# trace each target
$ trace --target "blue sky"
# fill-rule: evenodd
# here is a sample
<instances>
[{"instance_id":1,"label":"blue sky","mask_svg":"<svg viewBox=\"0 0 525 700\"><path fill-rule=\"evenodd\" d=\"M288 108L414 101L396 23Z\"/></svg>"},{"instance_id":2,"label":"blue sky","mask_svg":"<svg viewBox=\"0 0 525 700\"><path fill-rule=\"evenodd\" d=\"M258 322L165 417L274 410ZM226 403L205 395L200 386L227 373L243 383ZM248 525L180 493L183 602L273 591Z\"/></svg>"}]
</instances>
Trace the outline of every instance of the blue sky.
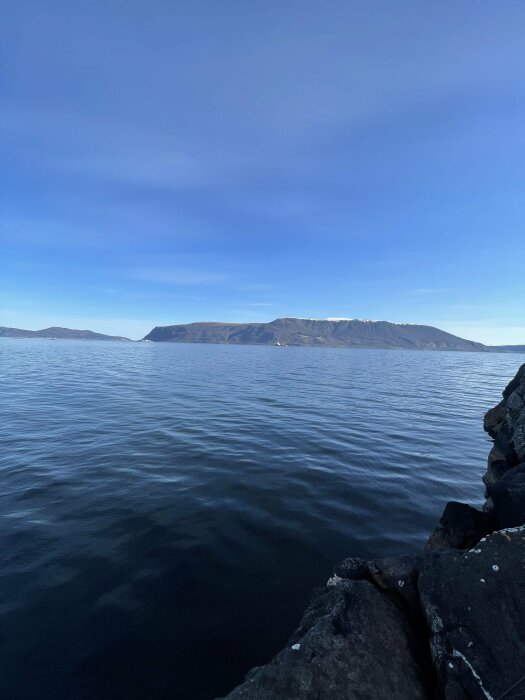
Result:
<instances>
[{"instance_id":1,"label":"blue sky","mask_svg":"<svg viewBox=\"0 0 525 700\"><path fill-rule=\"evenodd\" d=\"M437 3L421 1L326 2L117 0L77 2L3 1L0 50L1 205L0 324L28 328L61 325L141 337L153 326L197 320L265 321L280 316L355 317L433 324L468 338L493 343L525 343L525 3L517 0Z\"/></svg>"}]
</instances>

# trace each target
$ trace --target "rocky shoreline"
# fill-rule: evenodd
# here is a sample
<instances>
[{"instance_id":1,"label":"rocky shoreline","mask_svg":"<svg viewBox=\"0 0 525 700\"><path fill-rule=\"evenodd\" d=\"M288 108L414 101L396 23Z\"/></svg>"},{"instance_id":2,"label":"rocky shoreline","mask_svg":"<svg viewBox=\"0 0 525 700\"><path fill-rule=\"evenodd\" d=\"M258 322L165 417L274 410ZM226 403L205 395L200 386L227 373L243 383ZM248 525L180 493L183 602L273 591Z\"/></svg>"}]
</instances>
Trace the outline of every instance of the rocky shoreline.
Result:
<instances>
[{"instance_id":1,"label":"rocky shoreline","mask_svg":"<svg viewBox=\"0 0 525 700\"><path fill-rule=\"evenodd\" d=\"M486 414L483 426L494 440L484 480L488 495L483 511L458 502L448 502L439 523L420 555L393 557L371 561L349 558L337 565L325 587L315 590L307 610L288 643L268 664L250 670L244 682L227 696L227 700L400 700L440 698L447 700L516 700L525 698L525 364L503 392L503 400Z\"/></svg>"}]
</instances>

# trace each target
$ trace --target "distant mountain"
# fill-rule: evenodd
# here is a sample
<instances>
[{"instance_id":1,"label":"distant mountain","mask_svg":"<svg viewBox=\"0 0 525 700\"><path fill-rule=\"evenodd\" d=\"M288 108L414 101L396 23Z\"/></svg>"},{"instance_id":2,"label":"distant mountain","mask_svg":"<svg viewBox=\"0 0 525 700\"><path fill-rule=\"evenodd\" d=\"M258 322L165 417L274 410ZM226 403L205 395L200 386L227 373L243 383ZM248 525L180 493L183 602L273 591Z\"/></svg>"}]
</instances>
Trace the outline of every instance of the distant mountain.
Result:
<instances>
[{"instance_id":1,"label":"distant mountain","mask_svg":"<svg viewBox=\"0 0 525 700\"><path fill-rule=\"evenodd\" d=\"M142 340L160 342L248 344L311 346L351 347L364 348L392 348L473 351L489 352L494 350L480 343L463 339L431 326L393 323L384 321L372 321L352 319L328 319L280 318L268 323L249 323L245 324L212 322L203 322L179 325L156 327Z\"/></svg>"},{"instance_id":2,"label":"distant mountain","mask_svg":"<svg viewBox=\"0 0 525 700\"><path fill-rule=\"evenodd\" d=\"M236 323L204 322L156 327L142 340L160 342L238 344L283 345L369 348L389 348L525 353L525 345L486 346L481 343L463 339L431 326L352 319L327 319L282 318L266 323ZM106 335L92 331L53 327L35 331L0 326L0 337L124 341L130 341L126 337Z\"/></svg>"},{"instance_id":3,"label":"distant mountain","mask_svg":"<svg viewBox=\"0 0 525 700\"><path fill-rule=\"evenodd\" d=\"M5 327L0 326L0 337L21 338L76 339L87 340L100 340L123 341L128 341L129 339L124 337L107 335L98 333L88 330L80 330L57 327L52 327L35 331Z\"/></svg>"},{"instance_id":4,"label":"distant mountain","mask_svg":"<svg viewBox=\"0 0 525 700\"><path fill-rule=\"evenodd\" d=\"M490 350L498 352L506 352L525 353L525 345L504 345L502 346L490 346Z\"/></svg>"}]
</instances>

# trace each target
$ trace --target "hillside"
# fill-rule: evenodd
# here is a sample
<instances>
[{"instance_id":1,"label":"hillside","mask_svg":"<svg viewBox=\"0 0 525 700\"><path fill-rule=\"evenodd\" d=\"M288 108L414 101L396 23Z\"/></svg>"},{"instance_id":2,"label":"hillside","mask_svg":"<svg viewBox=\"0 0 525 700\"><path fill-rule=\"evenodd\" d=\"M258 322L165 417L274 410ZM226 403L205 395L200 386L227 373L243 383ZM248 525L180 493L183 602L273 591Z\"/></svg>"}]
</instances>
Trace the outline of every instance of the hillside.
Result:
<instances>
[{"instance_id":1,"label":"hillside","mask_svg":"<svg viewBox=\"0 0 525 700\"><path fill-rule=\"evenodd\" d=\"M117 336L112 336L94 332L89 330L81 330L56 327L52 327L35 331L0 326L0 337L21 338L33 338L93 340L128 341L128 338Z\"/></svg>"},{"instance_id":2,"label":"hillside","mask_svg":"<svg viewBox=\"0 0 525 700\"><path fill-rule=\"evenodd\" d=\"M525 345L504 345L500 346L491 346L490 349L494 351L500 352L523 353L525 354Z\"/></svg>"},{"instance_id":3,"label":"hillside","mask_svg":"<svg viewBox=\"0 0 525 700\"><path fill-rule=\"evenodd\" d=\"M475 351L491 351L483 344L463 339L430 326L392 323L384 321L369 321L353 319L326 319L280 318L268 323L249 323L245 324L208 322L156 327L143 339L148 341L163 342L251 344L275 345L276 343L300 346L313 346L387 348Z\"/></svg>"}]
</instances>

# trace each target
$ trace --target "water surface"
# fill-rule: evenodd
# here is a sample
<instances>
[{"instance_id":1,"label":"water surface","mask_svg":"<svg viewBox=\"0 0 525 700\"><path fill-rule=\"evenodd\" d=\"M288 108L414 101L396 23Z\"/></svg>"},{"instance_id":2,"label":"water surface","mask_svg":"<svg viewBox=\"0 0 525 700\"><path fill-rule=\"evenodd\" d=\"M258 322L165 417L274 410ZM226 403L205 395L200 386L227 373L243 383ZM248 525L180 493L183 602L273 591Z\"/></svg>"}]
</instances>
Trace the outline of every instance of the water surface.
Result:
<instances>
[{"instance_id":1,"label":"water surface","mask_svg":"<svg viewBox=\"0 0 525 700\"><path fill-rule=\"evenodd\" d=\"M482 430L482 414L493 405L525 357L516 355L246 346L189 345L1 339L0 344L0 473L0 556L2 561L0 591L0 697L11 700L134 699L208 700L229 690L251 666L266 661L286 640L299 619L311 589L328 578L333 563L348 555L372 557L418 550L434 526L447 500L460 499L478 505L484 497L480 480L490 443Z\"/></svg>"}]
</instances>

